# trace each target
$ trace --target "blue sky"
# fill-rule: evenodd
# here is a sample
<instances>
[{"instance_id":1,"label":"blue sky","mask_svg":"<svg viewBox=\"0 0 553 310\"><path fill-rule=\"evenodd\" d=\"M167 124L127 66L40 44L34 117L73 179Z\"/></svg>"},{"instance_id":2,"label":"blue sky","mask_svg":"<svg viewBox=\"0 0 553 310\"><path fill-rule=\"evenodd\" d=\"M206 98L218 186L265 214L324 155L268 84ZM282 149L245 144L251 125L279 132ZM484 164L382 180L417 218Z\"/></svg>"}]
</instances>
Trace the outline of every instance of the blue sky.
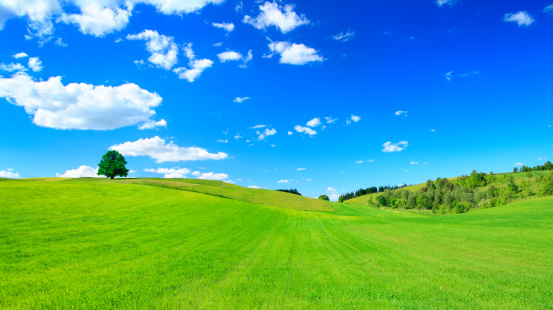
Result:
<instances>
[{"instance_id":1,"label":"blue sky","mask_svg":"<svg viewBox=\"0 0 553 310\"><path fill-rule=\"evenodd\" d=\"M544 163L553 151L552 53L553 1L366 1L362 2L310 1L293 2L198 0L67 1L33 0L22 3L0 0L0 177L92 176L102 155L111 148L125 154L133 177L177 177L219 179L246 187L295 188L309 197L327 194L334 196L363 187L423 182L427 179L468 174L473 169L498 172L510 171L516 164L535 165Z\"/></svg>"}]
</instances>

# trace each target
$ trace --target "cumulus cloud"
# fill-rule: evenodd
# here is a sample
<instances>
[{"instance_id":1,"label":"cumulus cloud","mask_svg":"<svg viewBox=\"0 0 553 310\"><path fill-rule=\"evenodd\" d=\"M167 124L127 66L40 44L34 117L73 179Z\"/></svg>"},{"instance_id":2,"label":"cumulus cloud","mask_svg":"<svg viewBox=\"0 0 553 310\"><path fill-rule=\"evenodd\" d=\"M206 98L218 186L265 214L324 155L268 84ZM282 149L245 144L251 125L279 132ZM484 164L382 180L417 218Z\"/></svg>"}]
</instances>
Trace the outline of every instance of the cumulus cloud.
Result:
<instances>
[{"instance_id":1,"label":"cumulus cloud","mask_svg":"<svg viewBox=\"0 0 553 310\"><path fill-rule=\"evenodd\" d=\"M228 179L228 175L223 173L214 173L212 172L202 173L198 171L195 171L191 174L194 176L198 178L198 179L211 180L218 180L220 181Z\"/></svg>"},{"instance_id":2,"label":"cumulus cloud","mask_svg":"<svg viewBox=\"0 0 553 310\"><path fill-rule=\"evenodd\" d=\"M19 52L21 53L17 53L12 56L12 57L16 59L26 58L29 56L24 52Z\"/></svg>"},{"instance_id":3,"label":"cumulus cloud","mask_svg":"<svg viewBox=\"0 0 553 310\"><path fill-rule=\"evenodd\" d=\"M16 17L19 18L26 18L28 22L27 24L31 36L39 38L40 42L43 43L51 39L54 32L54 27L52 21L52 17L62 11L59 2L56 0L38 0L16 1L5 1L0 1L0 31L4 28L5 23L8 19Z\"/></svg>"},{"instance_id":4,"label":"cumulus cloud","mask_svg":"<svg viewBox=\"0 0 553 310\"><path fill-rule=\"evenodd\" d=\"M285 41L281 41L279 42L270 42L269 47L271 54L267 55L266 58L270 58L276 53L280 55L279 63L283 64L300 65L304 65L313 62L320 62L324 61L323 57L319 53L318 51L313 48L305 46L304 44L300 44L292 43Z\"/></svg>"},{"instance_id":5,"label":"cumulus cloud","mask_svg":"<svg viewBox=\"0 0 553 310\"><path fill-rule=\"evenodd\" d=\"M330 117L325 117L326 122L329 124L333 123L339 118L334 118L334 119Z\"/></svg>"},{"instance_id":6,"label":"cumulus cloud","mask_svg":"<svg viewBox=\"0 0 553 310\"><path fill-rule=\"evenodd\" d=\"M453 73L451 70L449 73L448 71L445 75L445 79L448 81L451 81L453 78Z\"/></svg>"},{"instance_id":7,"label":"cumulus cloud","mask_svg":"<svg viewBox=\"0 0 553 310\"><path fill-rule=\"evenodd\" d=\"M346 42L354 38L355 36L355 32L349 30L346 32L340 32L339 34L335 35L332 36L333 39L337 41L344 42Z\"/></svg>"},{"instance_id":8,"label":"cumulus cloud","mask_svg":"<svg viewBox=\"0 0 553 310\"><path fill-rule=\"evenodd\" d=\"M365 161L362 160L358 160L360 161L356 161L356 164L361 164Z\"/></svg>"},{"instance_id":9,"label":"cumulus cloud","mask_svg":"<svg viewBox=\"0 0 553 310\"><path fill-rule=\"evenodd\" d=\"M311 119L311 120L307 122L306 126L313 128L314 128L322 124L319 118L315 118Z\"/></svg>"},{"instance_id":10,"label":"cumulus cloud","mask_svg":"<svg viewBox=\"0 0 553 310\"><path fill-rule=\"evenodd\" d=\"M182 147L175 144L171 141L168 143L163 139L157 136L152 138L142 139L132 142L127 142L120 144L111 146L109 150L115 150L126 156L138 157L139 156L147 156L156 160L157 163L186 161L209 160L219 160L227 158L228 154L222 152L214 153L209 153L206 149L195 147Z\"/></svg>"},{"instance_id":11,"label":"cumulus cloud","mask_svg":"<svg viewBox=\"0 0 553 310\"><path fill-rule=\"evenodd\" d=\"M226 51L221 53L220 53L217 55L221 63L222 62L223 63L227 61L235 61L240 60L244 57L242 55L237 52L233 51Z\"/></svg>"},{"instance_id":12,"label":"cumulus cloud","mask_svg":"<svg viewBox=\"0 0 553 310\"><path fill-rule=\"evenodd\" d=\"M309 24L311 22L303 15L298 15L294 10L294 5L287 5L283 6L279 5L275 2L265 2L264 4L259 6L260 14L256 17L251 17L248 15L244 16L243 22L253 25L256 29L264 29L271 26L275 26L284 34L291 31L300 26Z\"/></svg>"},{"instance_id":13,"label":"cumulus cloud","mask_svg":"<svg viewBox=\"0 0 553 310\"><path fill-rule=\"evenodd\" d=\"M11 104L24 107L26 112L33 117L33 121L37 126L59 129L106 130L119 128L144 123L151 122L156 113L153 109L161 104L162 98L156 93L152 93L142 89L136 84L129 83L119 86L96 86L84 83L63 85L60 77L52 77L45 81L35 81L25 73L19 73L10 78L0 78L0 97L6 98Z\"/></svg>"},{"instance_id":14,"label":"cumulus cloud","mask_svg":"<svg viewBox=\"0 0 553 310\"><path fill-rule=\"evenodd\" d=\"M352 122L359 122L361 118L362 117L358 116L352 114L350 117L351 118L346 119L346 126L352 124Z\"/></svg>"},{"instance_id":15,"label":"cumulus cloud","mask_svg":"<svg viewBox=\"0 0 553 310\"><path fill-rule=\"evenodd\" d=\"M408 142L406 141L402 141L392 144L390 141L383 144L383 152L401 152L401 151L405 150L406 147L408 147Z\"/></svg>"},{"instance_id":16,"label":"cumulus cloud","mask_svg":"<svg viewBox=\"0 0 553 310\"><path fill-rule=\"evenodd\" d=\"M521 162L518 162L513 165L517 166L520 166L525 165Z\"/></svg>"},{"instance_id":17,"label":"cumulus cloud","mask_svg":"<svg viewBox=\"0 0 553 310\"><path fill-rule=\"evenodd\" d=\"M251 129L255 129L264 128L268 126L266 125L256 125L249 128Z\"/></svg>"},{"instance_id":18,"label":"cumulus cloud","mask_svg":"<svg viewBox=\"0 0 553 310\"><path fill-rule=\"evenodd\" d=\"M0 178L20 178L20 177L18 173L12 172L12 169L8 169L5 171L0 171Z\"/></svg>"},{"instance_id":19,"label":"cumulus cloud","mask_svg":"<svg viewBox=\"0 0 553 310\"><path fill-rule=\"evenodd\" d=\"M408 111L397 111L394 113L396 116L400 116L402 115L407 116Z\"/></svg>"},{"instance_id":20,"label":"cumulus cloud","mask_svg":"<svg viewBox=\"0 0 553 310\"><path fill-rule=\"evenodd\" d=\"M68 170L65 173L61 174L56 174L57 177L70 178L99 177L103 177L97 175L98 169L99 168L93 168L89 166L83 165L76 169Z\"/></svg>"},{"instance_id":21,"label":"cumulus cloud","mask_svg":"<svg viewBox=\"0 0 553 310\"><path fill-rule=\"evenodd\" d=\"M84 34L89 34L98 37L102 37L107 34L122 30L127 25L132 14L130 9L122 9L118 7L118 3L108 6L102 6L99 2L93 1L78 1L83 5L79 5L81 13L79 14L67 14L63 13L60 19L63 22L67 24L75 24L79 26L79 30Z\"/></svg>"},{"instance_id":22,"label":"cumulus cloud","mask_svg":"<svg viewBox=\"0 0 553 310\"><path fill-rule=\"evenodd\" d=\"M241 103L245 101L250 99L250 97L237 97L232 101L236 103Z\"/></svg>"},{"instance_id":23,"label":"cumulus cloud","mask_svg":"<svg viewBox=\"0 0 553 310\"><path fill-rule=\"evenodd\" d=\"M228 143L228 139L222 140L224 139L220 139L215 142L220 143Z\"/></svg>"},{"instance_id":24,"label":"cumulus cloud","mask_svg":"<svg viewBox=\"0 0 553 310\"><path fill-rule=\"evenodd\" d=\"M229 33L233 31L235 27L233 23L212 23L212 27L213 26L217 28L223 29Z\"/></svg>"},{"instance_id":25,"label":"cumulus cloud","mask_svg":"<svg viewBox=\"0 0 553 310\"><path fill-rule=\"evenodd\" d=\"M543 11L544 13L549 14L553 14L553 4L546 6Z\"/></svg>"},{"instance_id":26,"label":"cumulus cloud","mask_svg":"<svg viewBox=\"0 0 553 310\"><path fill-rule=\"evenodd\" d=\"M292 131L288 131L288 135L293 135L293 132Z\"/></svg>"},{"instance_id":27,"label":"cumulus cloud","mask_svg":"<svg viewBox=\"0 0 553 310\"><path fill-rule=\"evenodd\" d=\"M27 68L19 63L13 63L7 64L1 63L0 66L0 70L8 72L23 72L27 71Z\"/></svg>"},{"instance_id":28,"label":"cumulus cloud","mask_svg":"<svg viewBox=\"0 0 553 310\"><path fill-rule=\"evenodd\" d=\"M317 132L308 127L304 127L299 125L296 125L294 129L297 131L295 132L302 133L310 135L308 136L313 136L317 134Z\"/></svg>"},{"instance_id":29,"label":"cumulus cloud","mask_svg":"<svg viewBox=\"0 0 553 310\"><path fill-rule=\"evenodd\" d=\"M167 123L166 121L162 119L162 120L155 122L157 121L150 120L139 126L138 130L153 129L159 127L167 127Z\"/></svg>"},{"instance_id":30,"label":"cumulus cloud","mask_svg":"<svg viewBox=\"0 0 553 310\"><path fill-rule=\"evenodd\" d=\"M178 61L178 47L174 40L174 38L169 36L161 35L156 31L152 30L145 30L138 34L128 35L126 36L127 40L141 40L146 41L146 50L152 54L148 59L151 63L166 70L170 70Z\"/></svg>"},{"instance_id":31,"label":"cumulus cloud","mask_svg":"<svg viewBox=\"0 0 553 310\"><path fill-rule=\"evenodd\" d=\"M458 1L456 0L436 0L435 3L440 7L441 7L445 5L451 6L453 5Z\"/></svg>"},{"instance_id":32,"label":"cumulus cloud","mask_svg":"<svg viewBox=\"0 0 553 310\"><path fill-rule=\"evenodd\" d=\"M288 184L290 181L286 179L281 179L283 180L279 180L278 183L281 184Z\"/></svg>"},{"instance_id":33,"label":"cumulus cloud","mask_svg":"<svg viewBox=\"0 0 553 310\"><path fill-rule=\"evenodd\" d=\"M258 140L264 140L266 137L271 136L276 134L277 132L274 128L268 129L270 128L267 128L263 131L256 131L256 133L258 136Z\"/></svg>"},{"instance_id":34,"label":"cumulus cloud","mask_svg":"<svg viewBox=\"0 0 553 310\"><path fill-rule=\"evenodd\" d=\"M213 61L208 59L196 59L194 52L192 49L192 43L189 43L184 49L186 55L189 60L189 68L182 67L176 68L173 71L178 75L179 79L185 79L190 82L194 82L201 74L205 69L209 68L213 65Z\"/></svg>"},{"instance_id":35,"label":"cumulus cloud","mask_svg":"<svg viewBox=\"0 0 553 310\"><path fill-rule=\"evenodd\" d=\"M531 25L535 21L531 15L528 12L524 11L520 11L516 13L509 13L505 14L504 19L505 22L513 22L517 23L519 27L527 27Z\"/></svg>"},{"instance_id":36,"label":"cumulus cloud","mask_svg":"<svg viewBox=\"0 0 553 310\"><path fill-rule=\"evenodd\" d=\"M239 67L243 69L247 68L247 64L253 59L253 55L252 50L249 50L247 55L245 56L247 57L243 57L243 64L239 65Z\"/></svg>"},{"instance_id":37,"label":"cumulus cloud","mask_svg":"<svg viewBox=\"0 0 553 310\"><path fill-rule=\"evenodd\" d=\"M251 185L249 186L248 187L248 188L253 189L260 189L260 187L256 185Z\"/></svg>"},{"instance_id":38,"label":"cumulus cloud","mask_svg":"<svg viewBox=\"0 0 553 310\"><path fill-rule=\"evenodd\" d=\"M37 57L30 57L28 63L29 68L33 71L35 72L39 72L43 70L42 61Z\"/></svg>"},{"instance_id":39,"label":"cumulus cloud","mask_svg":"<svg viewBox=\"0 0 553 310\"><path fill-rule=\"evenodd\" d=\"M419 164L419 162L411 161L410 163L411 165L415 165Z\"/></svg>"},{"instance_id":40,"label":"cumulus cloud","mask_svg":"<svg viewBox=\"0 0 553 310\"><path fill-rule=\"evenodd\" d=\"M161 174L164 174L164 178L186 178L186 177L190 172L190 170L185 168L181 168L175 167L177 168L166 168L148 169L144 169L145 172Z\"/></svg>"}]
</instances>

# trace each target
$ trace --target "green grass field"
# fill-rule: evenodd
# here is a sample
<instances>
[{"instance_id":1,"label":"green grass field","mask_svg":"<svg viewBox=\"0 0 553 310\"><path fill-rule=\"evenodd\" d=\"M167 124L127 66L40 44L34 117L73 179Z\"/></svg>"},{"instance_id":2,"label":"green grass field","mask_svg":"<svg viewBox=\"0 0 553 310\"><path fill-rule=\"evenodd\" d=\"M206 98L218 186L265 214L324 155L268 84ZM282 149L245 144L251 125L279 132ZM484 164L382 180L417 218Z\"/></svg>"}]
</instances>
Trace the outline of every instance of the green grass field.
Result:
<instances>
[{"instance_id":1,"label":"green grass field","mask_svg":"<svg viewBox=\"0 0 553 310\"><path fill-rule=\"evenodd\" d=\"M35 179L31 180L4 180L0 184L0 309L11 309L268 309L553 309L553 198L539 198L464 214L429 217L408 213L382 210L359 205L324 203L284 193L251 190L209 182L182 180L173 181L149 179L125 180L93 180Z\"/></svg>"}]
</instances>

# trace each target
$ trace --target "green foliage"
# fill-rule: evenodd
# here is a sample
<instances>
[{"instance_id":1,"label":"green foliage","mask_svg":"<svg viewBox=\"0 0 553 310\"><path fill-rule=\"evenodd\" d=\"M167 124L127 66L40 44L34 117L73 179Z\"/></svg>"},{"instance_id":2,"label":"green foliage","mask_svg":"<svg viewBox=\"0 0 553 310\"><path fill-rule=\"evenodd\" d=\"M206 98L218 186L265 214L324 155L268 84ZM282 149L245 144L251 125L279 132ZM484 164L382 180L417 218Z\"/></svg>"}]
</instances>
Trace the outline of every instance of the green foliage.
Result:
<instances>
[{"instance_id":1,"label":"green foliage","mask_svg":"<svg viewBox=\"0 0 553 310\"><path fill-rule=\"evenodd\" d=\"M321 195L317 198L321 200L329 201L329 197L326 195Z\"/></svg>"},{"instance_id":2,"label":"green foliage","mask_svg":"<svg viewBox=\"0 0 553 310\"><path fill-rule=\"evenodd\" d=\"M543 194L544 195L548 196L553 195L553 171L551 172L550 172L542 179L542 183L541 190Z\"/></svg>"},{"instance_id":3,"label":"green foliage","mask_svg":"<svg viewBox=\"0 0 553 310\"><path fill-rule=\"evenodd\" d=\"M384 195L381 195L376 198L376 202L377 206L388 206L389 201L388 200Z\"/></svg>"},{"instance_id":4,"label":"green foliage","mask_svg":"<svg viewBox=\"0 0 553 310\"><path fill-rule=\"evenodd\" d=\"M97 175L103 175L109 178L113 179L117 176L124 177L128 176L129 171L126 167L127 162L123 156L118 151L112 150L103 155L101 160L98 165L99 169L98 170Z\"/></svg>"},{"instance_id":5,"label":"green foliage","mask_svg":"<svg viewBox=\"0 0 553 310\"><path fill-rule=\"evenodd\" d=\"M284 192L293 194L301 196L303 195L296 189L277 189L276 191Z\"/></svg>"}]
</instances>

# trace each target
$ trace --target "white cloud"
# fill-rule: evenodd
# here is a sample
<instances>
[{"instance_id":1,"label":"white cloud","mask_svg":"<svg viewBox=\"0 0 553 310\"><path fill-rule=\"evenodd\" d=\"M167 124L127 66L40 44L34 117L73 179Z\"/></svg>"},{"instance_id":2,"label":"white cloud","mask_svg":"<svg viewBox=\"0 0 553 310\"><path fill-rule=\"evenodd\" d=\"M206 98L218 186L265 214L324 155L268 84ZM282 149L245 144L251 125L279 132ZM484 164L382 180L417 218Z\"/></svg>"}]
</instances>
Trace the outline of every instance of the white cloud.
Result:
<instances>
[{"instance_id":1,"label":"white cloud","mask_svg":"<svg viewBox=\"0 0 553 310\"><path fill-rule=\"evenodd\" d=\"M477 70L478 71L473 71L465 73L459 75L460 78L465 78L470 76L481 75L481 73Z\"/></svg>"},{"instance_id":2,"label":"white cloud","mask_svg":"<svg viewBox=\"0 0 553 310\"><path fill-rule=\"evenodd\" d=\"M271 54L265 57L269 58L277 52L280 56L279 63L283 64L300 65L304 65L308 63L315 62L320 62L324 61L323 57L319 55L317 50L306 46L302 44L291 43L286 41L282 41L280 42L270 42L269 46Z\"/></svg>"},{"instance_id":3,"label":"white cloud","mask_svg":"<svg viewBox=\"0 0 553 310\"><path fill-rule=\"evenodd\" d=\"M264 128L268 126L266 125L256 125L249 128L251 129L255 129Z\"/></svg>"},{"instance_id":4,"label":"white cloud","mask_svg":"<svg viewBox=\"0 0 553 310\"><path fill-rule=\"evenodd\" d=\"M397 116L402 116L400 115L405 114L406 117L408 112L409 111L403 111L399 110L401 111L396 111L394 114Z\"/></svg>"},{"instance_id":5,"label":"white cloud","mask_svg":"<svg viewBox=\"0 0 553 310\"><path fill-rule=\"evenodd\" d=\"M174 40L174 38L169 36L161 35L156 31L150 30L145 30L139 34L129 35L125 36L127 40L142 40L146 41L146 50L152 54L148 59L151 63L166 70L170 70L178 61L178 47Z\"/></svg>"},{"instance_id":6,"label":"white cloud","mask_svg":"<svg viewBox=\"0 0 553 310\"><path fill-rule=\"evenodd\" d=\"M368 161L369 163L373 163L376 162L372 159L369 159Z\"/></svg>"},{"instance_id":7,"label":"white cloud","mask_svg":"<svg viewBox=\"0 0 553 310\"><path fill-rule=\"evenodd\" d=\"M228 175L223 173L214 173L212 172L202 173L198 171L195 171L191 174L194 176L198 178L198 179L211 180L218 180L220 181L228 179Z\"/></svg>"},{"instance_id":8,"label":"white cloud","mask_svg":"<svg viewBox=\"0 0 553 310\"><path fill-rule=\"evenodd\" d=\"M19 52L21 53L14 54L12 57L16 59L26 58L29 56L25 53L23 52Z\"/></svg>"},{"instance_id":9,"label":"white cloud","mask_svg":"<svg viewBox=\"0 0 553 310\"><path fill-rule=\"evenodd\" d=\"M317 134L317 132L308 127L303 127L299 125L296 125L295 128L296 131L300 133L304 133L310 135L308 136L313 136Z\"/></svg>"},{"instance_id":10,"label":"white cloud","mask_svg":"<svg viewBox=\"0 0 553 310\"><path fill-rule=\"evenodd\" d=\"M212 27L213 26L217 28L223 29L229 33L233 31L235 27L233 23L212 23Z\"/></svg>"},{"instance_id":11,"label":"white cloud","mask_svg":"<svg viewBox=\"0 0 553 310\"><path fill-rule=\"evenodd\" d=\"M451 81L453 78L453 73L451 70L449 73L448 71L445 75L445 79L448 81Z\"/></svg>"},{"instance_id":12,"label":"white cloud","mask_svg":"<svg viewBox=\"0 0 553 310\"><path fill-rule=\"evenodd\" d=\"M411 165L415 165L419 164L419 162L411 161L410 163Z\"/></svg>"},{"instance_id":13,"label":"white cloud","mask_svg":"<svg viewBox=\"0 0 553 310\"><path fill-rule=\"evenodd\" d=\"M33 121L37 126L59 129L76 129L109 130L149 122L156 113L152 108L159 106L163 99L156 93L151 93L134 84L130 83L115 87L102 85L98 86L81 83L72 83L64 86L61 82L61 77L52 77L45 81L35 81L25 73L19 73L11 78L0 78L0 97L4 97L12 104L24 107L26 112L33 117Z\"/></svg>"},{"instance_id":14,"label":"white cloud","mask_svg":"<svg viewBox=\"0 0 553 310\"><path fill-rule=\"evenodd\" d=\"M332 187L328 187L327 190L327 192L336 192L336 189Z\"/></svg>"},{"instance_id":15,"label":"white cloud","mask_svg":"<svg viewBox=\"0 0 553 310\"><path fill-rule=\"evenodd\" d=\"M513 165L517 166L520 166L525 165L521 162L518 162Z\"/></svg>"},{"instance_id":16,"label":"white cloud","mask_svg":"<svg viewBox=\"0 0 553 310\"><path fill-rule=\"evenodd\" d=\"M274 135L278 132L273 128L270 129L266 128L263 132L259 131L256 131L256 133L258 136L258 140L264 140L266 137Z\"/></svg>"},{"instance_id":17,"label":"white cloud","mask_svg":"<svg viewBox=\"0 0 553 310\"><path fill-rule=\"evenodd\" d=\"M156 122L156 121L151 120L147 121L138 128L139 130L152 129L159 127L167 127L167 123L166 121L162 119L162 120Z\"/></svg>"},{"instance_id":18,"label":"white cloud","mask_svg":"<svg viewBox=\"0 0 553 310\"><path fill-rule=\"evenodd\" d=\"M356 33L350 30L349 30L346 32L342 32L336 35L333 35L332 38L337 41L344 42L346 42L354 38Z\"/></svg>"},{"instance_id":19,"label":"white cloud","mask_svg":"<svg viewBox=\"0 0 553 310\"><path fill-rule=\"evenodd\" d=\"M358 160L360 161L356 161L356 164L361 164L365 161L362 160Z\"/></svg>"},{"instance_id":20,"label":"white cloud","mask_svg":"<svg viewBox=\"0 0 553 310\"><path fill-rule=\"evenodd\" d=\"M337 120L339 119L337 118L334 119L330 117L325 117L326 122L329 124L333 123Z\"/></svg>"},{"instance_id":21,"label":"white cloud","mask_svg":"<svg viewBox=\"0 0 553 310\"><path fill-rule=\"evenodd\" d=\"M264 4L259 6L261 12L258 16L253 18L248 15L244 16L243 22L253 25L256 29L264 29L271 26L275 26L284 34L291 31L300 26L309 24L311 22L303 15L298 15L293 11L294 7L293 5L285 5L284 7L279 5L275 2L265 2Z\"/></svg>"},{"instance_id":22,"label":"white cloud","mask_svg":"<svg viewBox=\"0 0 553 310\"><path fill-rule=\"evenodd\" d=\"M0 70L2 71L11 72L15 72L15 71L19 72L23 72L27 71L27 68L19 63L11 63L7 65L3 63L1 63L0 66Z\"/></svg>"},{"instance_id":23,"label":"white cloud","mask_svg":"<svg viewBox=\"0 0 553 310\"><path fill-rule=\"evenodd\" d=\"M307 169L308 168L297 168L298 171L303 171Z\"/></svg>"},{"instance_id":24,"label":"white cloud","mask_svg":"<svg viewBox=\"0 0 553 310\"><path fill-rule=\"evenodd\" d=\"M322 124L319 118L314 118L309 121L308 121L306 125L309 127L314 128Z\"/></svg>"},{"instance_id":25,"label":"white cloud","mask_svg":"<svg viewBox=\"0 0 553 310\"><path fill-rule=\"evenodd\" d=\"M286 179L281 179L283 180L279 180L278 183L281 184L288 184L290 181Z\"/></svg>"},{"instance_id":26,"label":"white cloud","mask_svg":"<svg viewBox=\"0 0 553 310\"><path fill-rule=\"evenodd\" d=\"M228 139L222 140L224 139L220 139L215 142L220 143L228 143Z\"/></svg>"},{"instance_id":27,"label":"white cloud","mask_svg":"<svg viewBox=\"0 0 553 310\"><path fill-rule=\"evenodd\" d=\"M36 0L16 1L2 0L0 3L0 30L2 30L7 20L11 18L17 17L21 18L25 17L28 22L29 38L34 36L40 39L41 44L51 39L54 32L54 27L52 21L52 16L60 12L61 8L57 0Z\"/></svg>"},{"instance_id":28,"label":"white cloud","mask_svg":"<svg viewBox=\"0 0 553 310\"><path fill-rule=\"evenodd\" d=\"M169 168L171 169L166 168L148 169L144 169L145 172L155 173L160 174L164 174L164 178L186 178L186 177L190 172L190 170L185 168L180 168L176 167L178 168Z\"/></svg>"},{"instance_id":29,"label":"white cloud","mask_svg":"<svg viewBox=\"0 0 553 310\"><path fill-rule=\"evenodd\" d=\"M242 55L234 51L227 51L220 53L217 55L221 63L222 62L223 63L227 61L237 61L242 59L243 57Z\"/></svg>"},{"instance_id":30,"label":"white cloud","mask_svg":"<svg viewBox=\"0 0 553 310\"><path fill-rule=\"evenodd\" d=\"M218 47L219 47L223 45L223 42L216 42L218 43L214 43L213 46Z\"/></svg>"},{"instance_id":31,"label":"white cloud","mask_svg":"<svg viewBox=\"0 0 553 310\"><path fill-rule=\"evenodd\" d=\"M399 152L403 151L407 146L408 148L408 142L406 141L401 141L397 143L393 144L390 141L385 143L384 142L383 147L384 147L382 151L385 152Z\"/></svg>"},{"instance_id":32,"label":"white cloud","mask_svg":"<svg viewBox=\"0 0 553 310\"><path fill-rule=\"evenodd\" d=\"M553 4L546 6L543 11L544 13L549 14L553 14Z\"/></svg>"},{"instance_id":33,"label":"white cloud","mask_svg":"<svg viewBox=\"0 0 553 310\"><path fill-rule=\"evenodd\" d=\"M233 137L237 140L240 140L238 139L242 138L244 137L239 134L238 134Z\"/></svg>"},{"instance_id":34,"label":"white cloud","mask_svg":"<svg viewBox=\"0 0 553 310\"><path fill-rule=\"evenodd\" d=\"M531 15L527 12L525 11L520 11L516 13L509 13L505 14L504 19L505 22L515 22L517 23L519 27L527 27L531 25L535 21Z\"/></svg>"},{"instance_id":35,"label":"white cloud","mask_svg":"<svg viewBox=\"0 0 553 310\"><path fill-rule=\"evenodd\" d=\"M29 68L33 71L35 72L39 72L43 70L42 61L37 57L30 57L28 63Z\"/></svg>"},{"instance_id":36,"label":"white cloud","mask_svg":"<svg viewBox=\"0 0 553 310\"><path fill-rule=\"evenodd\" d=\"M237 97L232 101L236 103L241 103L245 101L250 99L250 97Z\"/></svg>"},{"instance_id":37,"label":"white cloud","mask_svg":"<svg viewBox=\"0 0 553 310\"><path fill-rule=\"evenodd\" d=\"M435 132L437 130L433 129L428 129L432 132Z\"/></svg>"},{"instance_id":38,"label":"white cloud","mask_svg":"<svg viewBox=\"0 0 553 310\"><path fill-rule=\"evenodd\" d=\"M67 24L76 24L79 26L79 30L84 34L89 34L98 37L102 37L107 34L122 30L127 25L132 14L130 9L122 9L118 7L119 3L113 3L116 5L108 6L102 6L99 2L91 1L83 1L81 6L79 5L81 13L79 14L67 14L63 13L60 19L63 22Z\"/></svg>"},{"instance_id":39,"label":"white cloud","mask_svg":"<svg viewBox=\"0 0 553 310\"><path fill-rule=\"evenodd\" d=\"M443 5L447 5L451 6L453 5L458 1L456 0L436 0L435 3L440 7L445 6Z\"/></svg>"},{"instance_id":40,"label":"white cloud","mask_svg":"<svg viewBox=\"0 0 553 310\"><path fill-rule=\"evenodd\" d=\"M0 171L0 178L20 178L19 174L17 173L12 172L13 169L7 169L7 171Z\"/></svg>"},{"instance_id":41,"label":"white cloud","mask_svg":"<svg viewBox=\"0 0 553 310\"><path fill-rule=\"evenodd\" d=\"M247 56L243 58L243 64L239 65L239 67L243 69L247 68L247 63L251 61L253 58L252 50L249 50Z\"/></svg>"},{"instance_id":42,"label":"white cloud","mask_svg":"<svg viewBox=\"0 0 553 310\"><path fill-rule=\"evenodd\" d=\"M183 13L191 13L196 12L200 10L204 7L209 4L220 4L224 2L224 0L131 0L132 2L137 4L141 3L153 5L160 12L166 15L180 15Z\"/></svg>"},{"instance_id":43,"label":"white cloud","mask_svg":"<svg viewBox=\"0 0 553 310\"><path fill-rule=\"evenodd\" d=\"M346 119L346 126L351 124L353 122L359 122L361 118L360 116L356 116L352 114L350 117L351 118Z\"/></svg>"},{"instance_id":44,"label":"white cloud","mask_svg":"<svg viewBox=\"0 0 553 310\"><path fill-rule=\"evenodd\" d=\"M221 152L214 154L202 148L194 147L182 147L177 145L172 142L166 143L165 140L157 136L147 139L142 139L132 142L127 142L109 147L110 149L119 151L122 155L135 157L140 156L147 156L155 159L157 163L186 161L207 160L219 160L227 158L228 154Z\"/></svg>"},{"instance_id":45,"label":"white cloud","mask_svg":"<svg viewBox=\"0 0 553 310\"><path fill-rule=\"evenodd\" d=\"M74 178L93 177L103 177L97 175L98 169L99 168L93 168L89 166L83 165L76 169L68 170L65 173L61 174L56 174L57 177L70 178Z\"/></svg>"},{"instance_id":46,"label":"white cloud","mask_svg":"<svg viewBox=\"0 0 553 310\"><path fill-rule=\"evenodd\" d=\"M58 37L54 43L59 46L62 47L67 47L68 45L64 43L61 37Z\"/></svg>"},{"instance_id":47,"label":"white cloud","mask_svg":"<svg viewBox=\"0 0 553 310\"><path fill-rule=\"evenodd\" d=\"M184 49L186 55L189 60L189 69L183 67L175 68L173 71L177 74L180 79L185 79L190 82L194 82L201 74L205 69L209 68L213 65L213 61L208 59L196 59L194 52L192 49L192 43L189 43Z\"/></svg>"},{"instance_id":48,"label":"white cloud","mask_svg":"<svg viewBox=\"0 0 553 310\"><path fill-rule=\"evenodd\" d=\"M249 186L248 187L248 188L253 189L260 189L260 187L255 185L251 185Z\"/></svg>"}]
</instances>

